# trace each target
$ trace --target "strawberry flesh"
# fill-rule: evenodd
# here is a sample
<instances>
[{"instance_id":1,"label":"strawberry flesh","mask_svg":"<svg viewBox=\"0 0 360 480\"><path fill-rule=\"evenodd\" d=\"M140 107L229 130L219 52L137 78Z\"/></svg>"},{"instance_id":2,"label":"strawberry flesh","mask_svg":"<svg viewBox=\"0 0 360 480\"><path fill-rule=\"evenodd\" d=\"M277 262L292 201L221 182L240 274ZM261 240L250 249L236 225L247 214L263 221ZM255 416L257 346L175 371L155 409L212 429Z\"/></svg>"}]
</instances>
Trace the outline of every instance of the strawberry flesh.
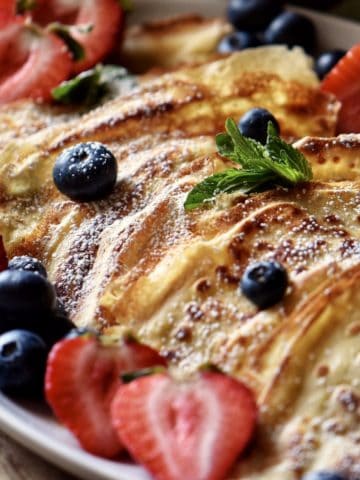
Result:
<instances>
[{"instance_id":1,"label":"strawberry flesh","mask_svg":"<svg viewBox=\"0 0 360 480\"><path fill-rule=\"evenodd\" d=\"M117 39L123 20L123 13L118 0L82 0L78 2L66 2L59 0L52 0L45 5L41 1L39 7L33 11L32 15L35 22L44 25L57 21L71 26L71 35L85 48L85 58L74 63L73 73L76 74L93 66L104 58L113 48ZM90 31L80 31L85 27L91 27Z\"/></svg>"},{"instance_id":2,"label":"strawberry flesh","mask_svg":"<svg viewBox=\"0 0 360 480\"><path fill-rule=\"evenodd\" d=\"M53 34L43 32L37 28L24 24L22 19L17 19L7 24L0 33L0 60L2 67L0 78L0 104L23 98L30 98L43 101L51 99L51 90L69 76L72 66L71 56L62 40Z\"/></svg>"},{"instance_id":3,"label":"strawberry flesh","mask_svg":"<svg viewBox=\"0 0 360 480\"><path fill-rule=\"evenodd\" d=\"M57 418L75 435L84 449L93 454L109 458L116 456L123 447L110 421L110 404L117 390L121 384L120 374L129 371L161 364L165 361L151 348L133 341L126 341L120 346L105 346L100 343L95 335L87 335L66 339L56 344L49 355L45 380L45 391L47 400Z\"/></svg>"},{"instance_id":4,"label":"strawberry flesh","mask_svg":"<svg viewBox=\"0 0 360 480\"><path fill-rule=\"evenodd\" d=\"M243 451L252 436L256 422L257 410L252 394L246 386L232 378L220 373L204 372L196 380L186 383L176 383L168 374L161 374L140 378L127 385L122 385L117 392L112 404L111 411L114 426L122 442L137 461L142 464L159 480L181 480L185 479L208 480L222 480L239 454Z\"/></svg>"},{"instance_id":5,"label":"strawberry flesh","mask_svg":"<svg viewBox=\"0 0 360 480\"><path fill-rule=\"evenodd\" d=\"M326 92L333 93L342 103L338 121L338 133L360 133L360 84L359 80L360 74L360 44L357 44L348 51L347 53L324 78L321 84L321 89Z\"/></svg>"}]
</instances>

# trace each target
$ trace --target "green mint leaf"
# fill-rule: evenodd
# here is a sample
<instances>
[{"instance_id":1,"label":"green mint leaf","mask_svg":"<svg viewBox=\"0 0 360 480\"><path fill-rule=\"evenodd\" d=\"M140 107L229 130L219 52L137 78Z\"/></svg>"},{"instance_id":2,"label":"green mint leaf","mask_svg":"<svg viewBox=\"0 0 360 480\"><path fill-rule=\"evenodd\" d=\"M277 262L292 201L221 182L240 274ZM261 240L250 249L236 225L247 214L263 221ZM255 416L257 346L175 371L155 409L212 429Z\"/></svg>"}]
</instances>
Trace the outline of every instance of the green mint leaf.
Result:
<instances>
[{"instance_id":1,"label":"green mint leaf","mask_svg":"<svg viewBox=\"0 0 360 480\"><path fill-rule=\"evenodd\" d=\"M68 48L72 56L75 61L83 60L85 57L85 51L82 45L72 36L70 27L66 25L62 24L58 22L55 22L47 26L47 31L54 33L60 37L64 41ZM92 27L90 26L81 26L81 32L85 28L87 33Z\"/></svg>"},{"instance_id":2,"label":"green mint leaf","mask_svg":"<svg viewBox=\"0 0 360 480\"><path fill-rule=\"evenodd\" d=\"M100 64L95 67L80 74L70 80L62 82L59 86L52 90L52 97L58 102L65 104L74 104L88 106L92 106L111 99L118 95L128 92L137 85L135 77L131 76L125 68L119 66L111 65L103 66Z\"/></svg>"},{"instance_id":3,"label":"green mint leaf","mask_svg":"<svg viewBox=\"0 0 360 480\"><path fill-rule=\"evenodd\" d=\"M240 165L240 169L230 168L207 178L192 189L185 200L184 206L186 210L191 210L207 202L212 202L219 193L231 193L237 191L246 194L266 189L270 189L276 186L288 187L300 182L312 180L312 173L311 166L303 155L289 144L283 141L278 135L274 125L269 121L268 128L267 143L264 145L242 135L233 119L229 118L225 124L226 133L222 133L216 136L216 143L219 154L228 159Z\"/></svg>"},{"instance_id":4,"label":"green mint leaf","mask_svg":"<svg viewBox=\"0 0 360 480\"><path fill-rule=\"evenodd\" d=\"M257 190L277 177L272 172L240 169L228 169L224 171L213 175L201 182L192 189L188 195L184 204L186 210L192 210L200 206L201 204L213 202L218 194L223 193L230 193L237 191L247 194Z\"/></svg>"},{"instance_id":5,"label":"green mint leaf","mask_svg":"<svg viewBox=\"0 0 360 480\"><path fill-rule=\"evenodd\" d=\"M267 141L266 147L273 162L275 164L274 167L279 175L285 180L293 184L311 180L313 176L310 164L308 162L302 153L295 149L280 138L271 122L269 123Z\"/></svg>"},{"instance_id":6,"label":"green mint leaf","mask_svg":"<svg viewBox=\"0 0 360 480\"><path fill-rule=\"evenodd\" d=\"M225 126L226 130L234 145L234 158L229 158L239 164L244 168L253 168L255 160L258 166L261 162L264 167L267 164L269 155L266 150L265 146L254 140L246 137L242 135L233 119L229 118L226 121Z\"/></svg>"},{"instance_id":7,"label":"green mint leaf","mask_svg":"<svg viewBox=\"0 0 360 480\"><path fill-rule=\"evenodd\" d=\"M81 104L90 105L95 103L98 99L98 86L100 79L100 73L98 69L95 68L81 73L79 75L68 81L63 82L57 87L52 90L52 97L57 101L64 104Z\"/></svg>"}]
</instances>

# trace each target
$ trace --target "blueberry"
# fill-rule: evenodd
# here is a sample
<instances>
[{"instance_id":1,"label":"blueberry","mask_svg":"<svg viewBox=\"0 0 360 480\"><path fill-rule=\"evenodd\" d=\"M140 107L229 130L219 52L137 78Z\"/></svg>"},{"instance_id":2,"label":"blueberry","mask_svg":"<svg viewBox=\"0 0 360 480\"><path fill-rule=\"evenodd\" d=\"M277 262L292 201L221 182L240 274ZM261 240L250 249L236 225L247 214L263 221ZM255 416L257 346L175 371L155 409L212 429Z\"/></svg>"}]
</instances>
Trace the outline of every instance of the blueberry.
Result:
<instances>
[{"instance_id":1,"label":"blueberry","mask_svg":"<svg viewBox=\"0 0 360 480\"><path fill-rule=\"evenodd\" d=\"M249 137L258 141L263 144L266 144L268 123L272 122L276 129L279 134L280 130L279 124L275 118L268 110L261 108L254 108L245 113L241 118L239 122L239 129L243 136Z\"/></svg>"},{"instance_id":2,"label":"blueberry","mask_svg":"<svg viewBox=\"0 0 360 480\"><path fill-rule=\"evenodd\" d=\"M317 59L315 65L315 70L319 78L322 80L346 53L346 51L342 50L333 50L326 52L322 53Z\"/></svg>"},{"instance_id":3,"label":"blueberry","mask_svg":"<svg viewBox=\"0 0 360 480\"><path fill-rule=\"evenodd\" d=\"M242 50L248 48L256 47L260 45L260 42L256 34L248 32L238 31L229 34L222 39L218 46L218 52L222 54L230 53L236 51Z\"/></svg>"},{"instance_id":4,"label":"blueberry","mask_svg":"<svg viewBox=\"0 0 360 480\"><path fill-rule=\"evenodd\" d=\"M73 323L70 319L61 302L57 299L57 304L55 310L39 317L38 316L37 322L33 325L33 329L45 342L49 349L57 342L59 341L69 334L75 327Z\"/></svg>"},{"instance_id":5,"label":"blueberry","mask_svg":"<svg viewBox=\"0 0 360 480\"><path fill-rule=\"evenodd\" d=\"M264 39L267 44L285 44L291 47L297 45L303 47L307 52L311 52L314 50L316 42L316 31L313 22L308 18L302 15L292 12L287 11L282 13L273 20L264 33Z\"/></svg>"},{"instance_id":6,"label":"blueberry","mask_svg":"<svg viewBox=\"0 0 360 480\"><path fill-rule=\"evenodd\" d=\"M344 476L338 473L329 471L315 471L317 472L312 472L306 475L301 479L303 480L348 480Z\"/></svg>"},{"instance_id":7,"label":"blueberry","mask_svg":"<svg viewBox=\"0 0 360 480\"><path fill-rule=\"evenodd\" d=\"M42 276L36 273L22 270L6 270L0 273L0 310L6 310L10 312L21 311L25 311L30 313L36 311L47 311L52 310L55 306L56 297L54 288L48 280Z\"/></svg>"},{"instance_id":8,"label":"blueberry","mask_svg":"<svg viewBox=\"0 0 360 480\"><path fill-rule=\"evenodd\" d=\"M53 173L53 180L58 189L64 194L73 200L83 202L98 200L107 197L113 190L116 182L117 172L117 164L114 156L103 144L96 142L80 143L63 151L57 159L54 166Z\"/></svg>"},{"instance_id":9,"label":"blueberry","mask_svg":"<svg viewBox=\"0 0 360 480\"><path fill-rule=\"evenodd\" d=\"M33 396L38 394L42 391L44 380L45 366L46 368L47 349L45 344L41 338L31 332L23 330L13 330L0 336L0 389L6 393L10 394L26 396Z\"/></svg>"},{"instance_id":10,"label":"blueberry","mask_svg":"<svg viewBox=\"0 0 360 480\"><path fill-rule=\"evenodd\" d=\"M272 306L279 302L284 297L288 284L288 280L287 273L283 266L274 261L262 261L249 266L242 277L240 286L243 294L252 302L260 308L264 309Z\"/></svg>"},{"instance_id":11,"label":"blueberry","mask_svg":"<svg viewBox=\"0 0 360 480\"><path fill-rule=\"evenodd\" d=\"M284 1L278 0L230 0L228 6L228 16L229 20L237 30L253 31L257 31L261 30L267 26L273 18L281 12Z\"/></svg>"},{"instance_id":12,"label":"blueberry","mask_svg":"<svg viewBox=\"0 0 360 480\"><path fill-rule=\"evenodd\" d=\"M24 255L25 256L16 256L12 258L9 262L8 267L9 270L22 270L37 273L41 275L46 278L47 274L46 270L43 264L36 258Z\"/></svg>"}]
</instances>

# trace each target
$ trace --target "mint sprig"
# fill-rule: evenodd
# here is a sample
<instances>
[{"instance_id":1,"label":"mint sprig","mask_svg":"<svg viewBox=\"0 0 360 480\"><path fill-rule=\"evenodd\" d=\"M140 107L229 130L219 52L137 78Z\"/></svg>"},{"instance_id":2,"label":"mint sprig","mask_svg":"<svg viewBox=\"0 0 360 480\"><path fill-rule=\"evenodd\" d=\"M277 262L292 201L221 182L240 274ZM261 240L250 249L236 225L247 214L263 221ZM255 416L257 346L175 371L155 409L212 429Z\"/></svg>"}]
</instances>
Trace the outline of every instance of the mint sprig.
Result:
<instances>
[{"instance_id":1,"label":"mint sprig","mask_svg":"<svg viewBox=\"0 0 360 480\"><path fill-rule=\"evenodd\" d=\"M246 194L273 188L277 186L290 187L298 183L311 180L313 176L311 167L304 155L280 138L273 124L269 122L267 132L267 141L265 145L242 135L233 119L229 118L225 124L226 133L222 133L216 136L216 143L219 154L235 163L239 164L242 168L230 168L209 177L194 187L187 196L184 206L186 210L192 210L206 203L212 202L219 193L231 193L236 191Z\"/></svg>"},{"instance_id":2,"label":"mint sprig","mask_svg":"<svg viewBox=\"0 0 360 480\"><path fill-rule=\"evenodd\" d=\"M53 99L60 103L82 105L86 107L90 107L113 98L118 95L126 93L132 89L137 85L137 81L125 68L115 65L104 65L98 64L93 68L83 72L71 79L63 82L57 87L52 90L52 95Z\"/></svg>"}]
</instances>

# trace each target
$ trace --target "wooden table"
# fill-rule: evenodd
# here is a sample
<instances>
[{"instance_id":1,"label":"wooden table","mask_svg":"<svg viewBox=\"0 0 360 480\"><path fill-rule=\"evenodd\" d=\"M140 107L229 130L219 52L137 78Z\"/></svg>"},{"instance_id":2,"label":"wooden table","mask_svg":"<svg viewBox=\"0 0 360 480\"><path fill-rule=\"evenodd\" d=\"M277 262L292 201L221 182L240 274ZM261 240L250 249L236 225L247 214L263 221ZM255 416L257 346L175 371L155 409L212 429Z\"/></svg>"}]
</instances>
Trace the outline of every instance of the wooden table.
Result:
<instances>
[{"instance_id":1,"label":"wooden table","mask_svg":"<svg viewBox=\"0 0 360 480\"><path fill-rule=\"evenodd\" d=\"M0 432L0 480L77 480L73 476L61 471L30 452L14 442L14 441L4 434Z\"/></svg>"}]
</instances>

